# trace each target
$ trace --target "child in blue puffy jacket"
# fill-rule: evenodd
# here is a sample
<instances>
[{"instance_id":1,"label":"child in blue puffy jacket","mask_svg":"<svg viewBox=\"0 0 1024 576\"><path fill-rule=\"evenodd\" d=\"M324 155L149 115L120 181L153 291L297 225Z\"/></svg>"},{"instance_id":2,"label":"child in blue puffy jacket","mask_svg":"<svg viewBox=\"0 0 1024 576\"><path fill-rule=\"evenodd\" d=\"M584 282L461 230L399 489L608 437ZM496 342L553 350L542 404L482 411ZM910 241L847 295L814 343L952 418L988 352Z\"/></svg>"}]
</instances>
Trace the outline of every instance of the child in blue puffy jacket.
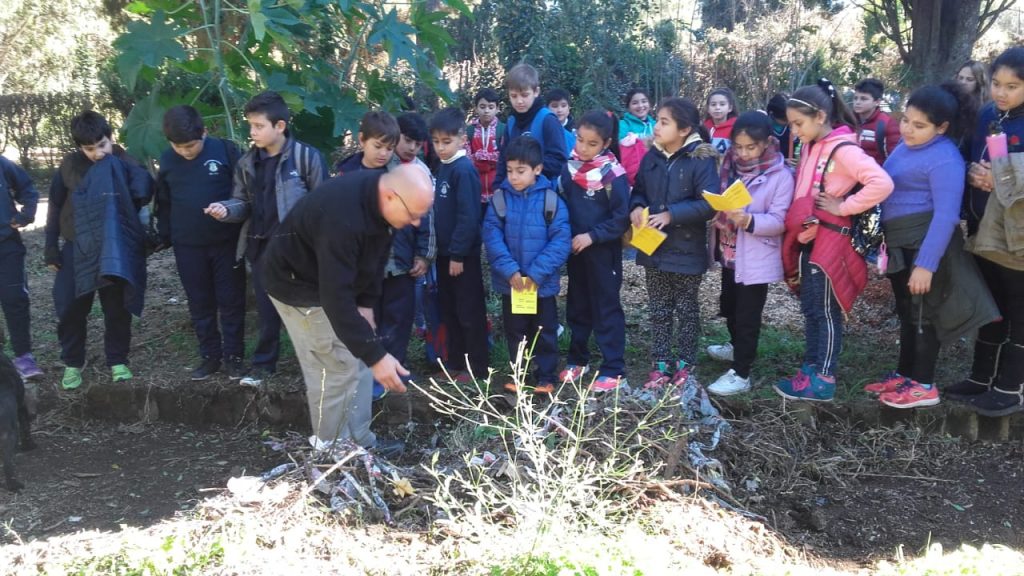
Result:
<instances>
[{"instance_id":1,"label":"child in blue puffy jacket","mask_svg":"<svg viewBox=\"0 0 1024 576\"><path fill-rule=\"evenodd\" d=\"M527 135L511 141L505 151L507 177L496 191L487 210L483 227L483 239L490 262L493 289L502 295L503 326L510 358L515 358L520 344L525 337L528 351L533 341L532 353L536 379L535 394L553 393L558 361L557 329L558 321L556 297L560 288L559 271L570 255L571 237L567 206L552 188L550 181L541 174L543 167L543 154L539 143ZM513 314L511 303L512 289L524 290L531 287L537 290L537 314ZM518 383L511 381L504 385L505 391L518 392Z\"/></svg>"}]
</instances>

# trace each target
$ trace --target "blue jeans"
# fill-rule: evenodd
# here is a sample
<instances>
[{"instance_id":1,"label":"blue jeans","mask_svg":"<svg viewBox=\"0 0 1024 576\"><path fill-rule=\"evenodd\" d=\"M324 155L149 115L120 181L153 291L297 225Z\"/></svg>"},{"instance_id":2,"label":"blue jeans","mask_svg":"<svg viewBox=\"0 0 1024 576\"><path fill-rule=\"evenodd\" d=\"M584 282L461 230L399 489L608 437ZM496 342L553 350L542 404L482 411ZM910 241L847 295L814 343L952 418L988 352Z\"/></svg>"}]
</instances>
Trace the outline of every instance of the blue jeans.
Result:
<instances>
[{"instance_id":1,"label":"blue jeans","mask_svg":"<svg viewBox=\"0 0 1024 576\"><path fill-rule=\"evenodd\" d=\"M805 348L804 363L815 366L818 373L831 377L836 369L842 346L843 326L843 312L834 294L831 281L821 268L809 262L809 251L804 251L801 256L800 264L801 280L800 289L801 311L805 318Z\"/></svg>"}]
</instances>

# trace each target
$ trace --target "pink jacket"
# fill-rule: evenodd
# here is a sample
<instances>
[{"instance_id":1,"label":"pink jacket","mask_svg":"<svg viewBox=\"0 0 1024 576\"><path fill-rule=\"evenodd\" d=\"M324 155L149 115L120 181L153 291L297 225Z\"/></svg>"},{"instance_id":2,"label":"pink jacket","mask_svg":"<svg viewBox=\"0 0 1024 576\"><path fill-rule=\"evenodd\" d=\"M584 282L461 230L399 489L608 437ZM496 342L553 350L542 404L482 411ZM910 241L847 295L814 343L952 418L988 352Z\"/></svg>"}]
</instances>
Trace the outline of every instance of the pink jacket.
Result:
<instances>
[{"instance_id":1,"label":"pink jacket","mask_svg":"<svg viewBox=\"0 0 1024 576\"><path fill-rule=\"evenodd\" d=\"M798 290L800 244L797 237L803 230L802 224L810 215L838 227L850 226L850 215L858 214L880 203L892 193L893 183L888 174L858 146L844 146L836 152L829 167L830 171L824 177L826 194L836 197L843 197L859 183L864 185L862 189L842 202L839 208L841 216L836 216L815 208L813 200L819 189L817 178L822 174L832 149L845 140L856 144L856 137L850 128L843 126L832 131L824 140L804 146L797 170L797 179L794 200L786 217L786 234L783 244L783 262L786 279L792 289ZM832 282L834 294L843 310L848 313L867 282L867 268L863 258L853 251L849 237L819 225L810 257L812 263L822 268Z\"/></svg>"},{"instance_id":2,"label":"pink jacket","mask_svg":"<svg viewBox=\"0 0 1024 576\"><path fill-rule=\"evenodd\" d=\"M786 213L791 203L794 183L793 173L780 157L779 162L747 184L753 202L745 208L745 212L752 215L754 225L752 233L741 229L737 234L736 245L735 278L737 283L747 285L766 284L783 280L783 267L781 251ZM718 228L711 224L709 247L714 262L714 251L718 243Z\"/></svg>"}]
</instances>

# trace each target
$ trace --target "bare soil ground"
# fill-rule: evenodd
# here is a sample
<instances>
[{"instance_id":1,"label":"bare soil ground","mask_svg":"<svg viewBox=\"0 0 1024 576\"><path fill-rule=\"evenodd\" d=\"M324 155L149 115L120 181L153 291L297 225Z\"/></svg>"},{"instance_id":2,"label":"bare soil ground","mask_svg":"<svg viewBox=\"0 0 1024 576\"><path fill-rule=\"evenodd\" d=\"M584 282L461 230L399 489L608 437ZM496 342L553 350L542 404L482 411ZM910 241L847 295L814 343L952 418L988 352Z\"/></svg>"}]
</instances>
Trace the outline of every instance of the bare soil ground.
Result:
<instances>
[{"instance_id":1,"label":"bare soil ground","mask_svg":"<svg viewBox=\"0 0 1024 576\"><path fill-rule=\"evenodd\" d=\"M810 556L839 567L865 566L876 558L891 557L897 544L918 550L930 541L1004 544L1024 549L1024 448L1019 444L970 444L943 437L926 437L913 430L865 430L803 419L775 398L754 401L754 417L736 422L720 453L739 501L767 519L767 525ZM38 385L42 412L35 425L39 450L17 456L19 474L29 487L17 496L0 490L0 519L6 526L0 542L28 541L86 529L117 530L120 525L146 526L191 507L243 470L254 474L280 463L278 455L267 456L258 429L193 428L157 423L88 421L80 418L84 392L59 392L60 367L51 296L52 275L41 264L43 238L40 225L26 233L36 353L47 375ZM186 378L196 355L184 294L177 279L172 254L164 252L151 259L146 313L134 326L132 368L139 382L169 386ZM896 334L887 282L874 281L849 321L847 347L839 379L852 397L859 385L890 368L896 354ZM801 319L796 301L780 286L774 286L765 312L766 334L755 376L762 397L773 379L787 373L799 363ZM629 335L630 378L642 380L645 365L644 292L641 271L629 264L623 291ZM91 319L87 386L102 386L109 376L102 361L102 320L97 311ZM701 299L709 340L724 333L717 312L718 275L711 272L704 281ZM938 375L944 383L963 373L969 347L964 342L947 350ZM296 387L302 384L297 365L286 347L275 386ZM446 424L414 428L409 436L412 452L433 445ZM706 361L698 369L702 383L712 380L727 367ZM248 332L255 330L255 316L250 312ZM431 370L424 363L415 366L422 374ZM45 222L45 206L41 206L38 223Z\"/></svg>"}]
</instances>

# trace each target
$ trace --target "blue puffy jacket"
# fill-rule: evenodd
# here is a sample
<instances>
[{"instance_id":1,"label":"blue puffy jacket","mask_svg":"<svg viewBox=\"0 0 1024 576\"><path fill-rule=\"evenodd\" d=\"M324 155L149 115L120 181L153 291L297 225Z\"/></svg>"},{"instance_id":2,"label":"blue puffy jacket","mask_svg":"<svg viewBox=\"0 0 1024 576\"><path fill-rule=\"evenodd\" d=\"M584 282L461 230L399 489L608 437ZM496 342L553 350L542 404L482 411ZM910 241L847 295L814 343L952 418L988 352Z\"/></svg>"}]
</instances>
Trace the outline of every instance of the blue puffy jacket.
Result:
<instances>
[{"instance_id":1,"label":"blue puffy jacket","mask_svg":"<svg viewBox=\"0 0 1024 576\"><path fill-rule=\"evenodd\" d=\"M492 274L492 289L504 295L509 295L511 291L509 280L517 272L535 282L539 286L538 297L556 296L560 290L559 270L569 257L571 249L571 237L567 207L559 196L555 215L549 225L544 216L545 192L551 185L547 178L541 175L533 186L524 192L516 192L507 181L502 183L507 209L504 220L497 215L492 204L488 206L483 228L483 240L486 247Z\"/></svg>"}]
</instances>

